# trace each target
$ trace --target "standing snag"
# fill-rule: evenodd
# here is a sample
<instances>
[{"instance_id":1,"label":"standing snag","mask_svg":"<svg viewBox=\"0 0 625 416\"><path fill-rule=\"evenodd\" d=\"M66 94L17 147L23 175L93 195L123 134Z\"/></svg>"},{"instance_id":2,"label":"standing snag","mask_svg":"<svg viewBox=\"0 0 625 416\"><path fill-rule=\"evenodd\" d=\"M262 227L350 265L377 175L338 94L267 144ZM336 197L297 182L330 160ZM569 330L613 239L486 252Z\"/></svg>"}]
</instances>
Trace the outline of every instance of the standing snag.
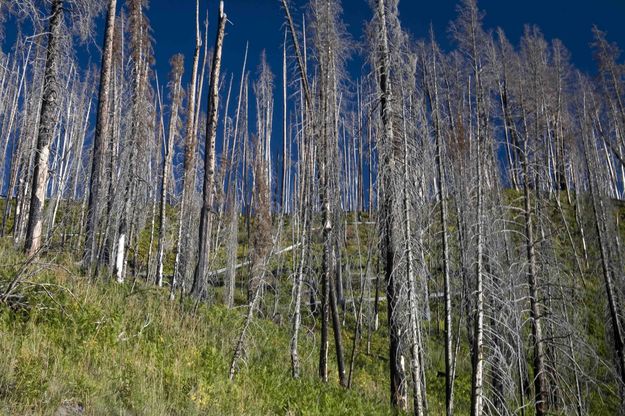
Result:
<instances>
[{"instance_id":1,"label":"standing snag","mask_svg":"<svg viewBox=\"0 0 625 416\"><path fill-rule=\"evenodd\" d=\"M37 137L31 188L32 190L29 208L28 222L24 249L29 257L37 254L43 245L43 211L45 202L48 173L48 161L50 153L50 147L55 131L58 120L58 112L59 88L57 79L58 63L61 51L60 39L64 16L63 0L53 0L49 17L48 39L46 53L43 94L41 103L39 127Z\"/></svg>"},{"instance_id":2,"label":"standing snag","mask_svg":"<svg viewBox=\"0 0 625 416\"><path fill-rule=\"evenodd\" d=\"M202 192L203 200L200 217L198 252L198 257L191 293L197 297L205 297L207 288L209 245L211 234L211 219L213 208L214 193L215 149L219 96L219 81L221 65L221 58L227 18L224 12L224 4L222 0L219 5L219 20L211 71L208 102L208 117L206 130L205 147L204 176Z\"/></svg>"}]
</instances>

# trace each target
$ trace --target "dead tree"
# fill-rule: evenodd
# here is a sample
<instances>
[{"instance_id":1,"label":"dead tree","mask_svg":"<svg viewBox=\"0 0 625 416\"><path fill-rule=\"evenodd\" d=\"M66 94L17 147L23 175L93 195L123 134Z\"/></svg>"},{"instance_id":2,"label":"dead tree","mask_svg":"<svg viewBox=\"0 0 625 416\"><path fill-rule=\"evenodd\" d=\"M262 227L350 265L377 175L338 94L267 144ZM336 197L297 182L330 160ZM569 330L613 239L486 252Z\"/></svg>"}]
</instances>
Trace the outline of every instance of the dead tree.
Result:
<instances>
[{"instance_id":1,"label":"dead tree","mask_svg":"<svg viewBox=\"0 0 625 416\"><path fill-rule=\"evenodd\" d=\"M86 226L86 238L83 257L86 265L90 267L95 259L97 248L97 240L99 217L99 207L100 193L102 186L101 180L104 149L109 136L110 104L110 88L112 72L114 31L115 31L116 6L117 0L109 0L109 4L104 33L104 45L102 57L98 103L98 109L96 119L96 129L93 141L92 160L89 184L89 195Z\"/></svg>"},{"instance_id":2,"label":"dead tree","mask_svg":"<svg viewBox=\"0 0 625 416\"><path fill-rule=\"evenodd\" d=\"M449 223L448 216L447 186L445 174L445 161L441 113L441 104L439 100L439 85L437 66L440 52L434 38L433 32L431 32L431 41L432 53L431 62L424 59L423 65L425 74L429 79L425 79L426 91L431 108L435 139L436 153L435 157L437 173L436 180L438 190L437 197L440 213L443 272L444 321L445 341L445 382L446 412L447 416L451 416L453 412L454 358L452 342L453 338L452 313L451 275L450 264L451 259L448 232ZM426 70L431 67L431 73Z\"/></svg>"},{"instance_id":3,"label":"dead tree","mask_svg":"<svg viewBox=\"0 0 625 416\"><path fill-rule=\"evenodd\" d=\"M57 64L60 52L60 36L64 15L63 0L53 0L49 22L47 52L44 79L44 84L36 149L34 169L32 180L32 190L24 250L30 256L35 255L40 249L42 245L43 219L42 213L44 207L48 174L48 160L50 152L50 146L58 119L58 99Z\"/></svg>"},{"instance_id":4,"label":"dead tree","mask_svg":"<svg viewBox=\"0 0 625 416\"><path fill-rule=\"evenodd\" d=\"M149 113L150 104L148 98L149 84L151 47L149 35L149 23L143 9L145 0L130 0L131 54L133 64L132 71L132 103L130 113L130 134L124 148L127 159L126 169L120 171L120 175L123 179L123 198L120 211L117 234L116 253L113 273L119 283L123 283L126 278L129 248L134 245L135 261L137 252L137 228L136 224L137 202L139 191L139 176L142 151L147 148L146 143L148 134L146 126ZM136 261L132 262L136 272Z\"/></svg>"},{"instance_id":5,"label":"dead tree","mask_svg":"<svg viewBox=\"0 0 625 416\"><path fill-rule=\"evenodd\" d=\"M156 283L160 288L163 283L164 244L166 221L166 209L169 178L171 176L172 160L174 149L174 144L178 129L179 119L178 113L181 102L182 88L181 81L184 68L184 57L179 54L174 56L171 60L172 71L170 77L171 101L169 128L162 169L161 180L161 195L160 200L159 223Z\"/></svg>"},{"instance_id":6,"label":"dead tree","mask_svg":"<svg viewBox=\"0 0 625 416\"><path fill-rule=\"evenodd\" d=\"M306 58L300 47L298 37L288 4L286 0L282 0L282 4L294 48L300 76L301 118L302 125L300 167L298 178L300 182L301 202L299 206L301 219L301 251L294 282L294 309L292 323L293 330L290 346L292 373L293 378L299 378L301 374L299 352L298 353L299 334L301 323L301 312L303 277L305 272L309 251L312 214L312 202L310 196L312 189L311 178L313 174L312 167L312 141L308 134L310 112L312 108L312 99L309 87L306 66Z\"/></svg>"},{"instance_id":7,"label":"dead tree","mask_svg":"<svg viewBox=\"0 0 625 416\"><path fill-rule=\"evenodd\" d=\"M184 245L184 240L183 235L187 227L185 216L195 187L195 155L197 138L196 137L196 103L198 71L200 50L202 44L199 23L199 0L196 0L196 12L195 16L196 32L196 38L192 68L191 78L189 86L185 128L183 169L182 182L182 193L179 211L177 239L171 290L170 298L173 298L180 280L184 278L185 267L181 267Z\"/></svg>"},{"instance_id":8,"label":"dead tree","mask_svg":"<svg viewBox=\"0 0 625 416\"><path fill-rule=\"evenodd\" d=\"M196 297L206 297L210 233L211 229L210 225L213 207L213 196L215 165L215 146L219 96L219 81L223 43L227 18L224 12L224 4L221 0L219 7L219 19L211 72L208 102L208 117L205 144L204 178L203 185L203 203L200 215L198 254L198 259L191 292Z\"/></svg>"},{"instance_id":9,"label":"dead tree","mask_svg":"<svg viewBox=\"0 0 625 416\"><path fill-rule=\"evenodd\" d=\"M379 52L379 56L376 60L379 77L378 83L380 91L380 114L383 130L381 142L383 147L380 166L382 189L380 212L380 230L382 242L382 256L384 260L384 272L386 288L389 335L390 400L393 407L404 411L407 407L407 400L405 390L405 375L401 363L399 308L399 292L398 271L395 265L395 245L398 238L395 234L398 226L395 222L395 209L397 196L395 191L396 163L395 149L399 147L396 142L393 124L395 117L393 113L393 93L390 76L390 59L386 15L386 5L384 0L378 0L375 13L379 32L379 38L374 46Z\"/></svg>"},{"instance_id":10,"label":"dead tree","mask_svg":"<svg viewBox=\"0 0 625 416\"><path fill-rule=\"evenodd\" d=\"M588 115L590 111L587 107L587 87L583 79L580 79L580 86L583 93L582 106L582 136L584 152L584 161L588 182L595 228L599 245L599 253L612 330L612 340L614 344L615 360L617 364L617 372L619 376L619 388L621 396L621 408L625 408L625 340L623 330L622 316L620 312L622 307L618 287L613 276L614 268L610 263L612 255L609 251L609 246L607 234L608 219L606 215L605 198L598 190L598 170L595 145L596 141L596 136L594 132Z\"/></svg>"}]
</instances>

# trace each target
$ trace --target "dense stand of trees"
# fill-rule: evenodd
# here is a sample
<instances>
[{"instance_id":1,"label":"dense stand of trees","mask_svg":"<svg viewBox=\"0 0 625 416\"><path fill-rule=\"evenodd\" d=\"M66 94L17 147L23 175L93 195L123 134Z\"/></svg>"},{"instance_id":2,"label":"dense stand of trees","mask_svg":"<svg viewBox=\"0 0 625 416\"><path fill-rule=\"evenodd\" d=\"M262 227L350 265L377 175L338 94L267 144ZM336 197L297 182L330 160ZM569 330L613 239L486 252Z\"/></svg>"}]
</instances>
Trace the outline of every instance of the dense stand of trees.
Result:
<instances>
[{"instance_id":1,"label":"dense stand of trees","mask_svg":"<svg viewBox=\"0 0 625 416\"><path fill-rule=\"evenodd\" d=\"M8 21L17 29L9 52L0 51L0 188L3 197L1 235L11 237L30 259L59 250L77 257L89 278L125 281L127 275L170 287L170 296L246 307L244 325L233 333L234 346L229 375L234 380L249 347L249 329L254 319L271 319L291 328L290 358L293 378L301 377L302 325L318 333L318 376L328 383L335 364L339 385L352 389L358 354L370 353L372 337L388 337L390 406L419 416L436 412L429 381L442 377L445 414L594 414L602 408L625 412L624 255L621 241L625 184L625 68L618 49L599 28L592 28L597 73L591 76L575 69L562 42L546 40L538 28L527 25L518 46L512 45L501 30L486 30L476 0L461 0L449 29L454 47L442 51L432 30L428 39L415 40L402 28L397 0L370 0L371 16L361 40L353 40L343 22L341 0L310 0L302 14L286 0L274 4L284 11L285 27L282 71L270 67L264 51L256 73L250 74L246 47L240 77L221 69L222 54L243 54L228 43L226 10L220 1L215 43L208 46L208 24L200 26L200 1L194 17L196 39L188 86L183 84L184 56L174 55L166 95L154 71L153 42L164 34L152 34L144 0L53 0L37 2L18 0L0 3L0 37ZM76 55L77 42L91 39L94 18L106 12L100 67L84 69ZM350 58L363 60L361 75L346 69ZM21 284L17 278L1 292L3 301ZM202 102L204 82L208 85L207 103ZM274 96L283 100L274 114Z\"/></svg>"}]
</instances>

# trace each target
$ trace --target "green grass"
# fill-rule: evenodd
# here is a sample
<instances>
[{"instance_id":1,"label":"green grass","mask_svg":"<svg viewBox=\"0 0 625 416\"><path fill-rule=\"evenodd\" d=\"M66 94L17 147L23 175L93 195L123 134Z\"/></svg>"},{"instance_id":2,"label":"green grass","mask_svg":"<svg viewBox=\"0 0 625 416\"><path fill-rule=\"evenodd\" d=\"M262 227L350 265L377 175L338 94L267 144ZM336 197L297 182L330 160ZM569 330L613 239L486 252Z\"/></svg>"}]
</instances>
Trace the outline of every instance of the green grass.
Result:
<instances>
[{"instance_id":1,"label":"green grass","mask_svg":"<svg viewBox=\"0 0 625 416\"><path fill-rule=\"evenodd\" d=\"M316 376L317 351L313 337L302 335L300 349L304 376L298 381L290 377L289 328L259 318L253 325L244 362L234 381L230 382L227 376L231 353L242 322L243 309L228 310L220 306L206 307L167 301L167 292L139 282L120 285L110 282L91 282L77 274L70 263L63 267L52 266L31 276L20 288L22 306L0 307L0 414L53 414L62 406L81 405L86 414L171 415L215 414L249 415L268 414L388 414L386 368L383 361L363 355L359 357L352 390L340 389L334 373L330 382L324 385ZM16 264L23 259L4 241L0 247L3 264ZM14 275L17 265L0 268L0 278L3 285Z\"/></svg>"},{"instance_id":2,"label":"green grass","mask_svg":"<svg viewBox=\"0 0 625 416\"><path fill-rule=\"evenodd\" d=\"M286 276L278 276L279 293L266 292L265 306L271 311L275 296L279 296L278 317L272 321L268 312L254 321L246 346L246 353L234 382L228 380L229 362L246 312L244 284L236 293L236 309L229 310L221 306L223 287L214 289L214 306L168 301L168 291L129 277L123 286L106 280L89 281L83 275L66 249L55 251L29 267L19 291L20 302L0 307L0 414L53 414L64 406L81 405L85 414L162 415L242 415L389 414L388 350L385 305L381 304L380 329L371 337L371 353L366 355L367 327L363 331L354 368L354 381L352 390L341 389L338 382L332 340L330 344L330 382L324 385L317 376L319 324L310 316L304 299L304 322L300 338L301 380L292 380L289 351L291 283ZM584 267L584 283L580 278L560 213L554 204L547 204L544 209L556 232L552 240L562 279L576 289L583 312L577 324L591 346L606 363L612 358L605 318L604 290L597 263L598 252L589 212L582 212L591 267ZM423 323L426 346L428 404L431 415L444 413L444 378L437 373L444 370L442 322L438 313L442 305L431 301L432 321ZM471 382L471 368L465 328L462 324L455 393L456 414L468 414ZM358 265L357 231L361 242L360 253L366 263L368 243L375 238L375 228L369 224L348 228L345 232L347 243L341 255L356 269ZM618 402L616 394L605 389L613 384L610 373L597 369L602 388L585 398L593 415L614 414ZM4 288L25 260L8 239L0 240L0 289ZM427 254L432 274L430 291L441 285L440 245L434 237L428 244L433 249ZM580 236L573 209L562 196L563 213L571 229L576 251L581 254ZM355 324L350 310L343 328L345 359L349 363ZM140 236L138 263L145 265L150 238L148 221ZM293 250L270 264L271 268L291 268L300 252ZM247 256L245 224L240 218L238 260L242 262ZM319 268L322 249L319 231L312 240L312 264ZM519 193L507 190L503 197L506 204L519 205ZM225 249L218 248L213 268L223 267L226 256ZM621 235L625 235L625 209L619 207ZM244 266L237 274L238 283L245 282L247 270ZM166 273L172 272L173 256L168 251ZM175 210L168 210L169 225L175 223ZM440 228L435 214L431 233ZM174 227L169 227L168 240L174 241ZM278 245L285 246L291 243L286 236ZM370 259L374 268L377 257L375 250ZM356 217L348 213L345 220L350 223ZM517 246L519 237L513 234L512 241Z\"/></svg>"}]
</instances>

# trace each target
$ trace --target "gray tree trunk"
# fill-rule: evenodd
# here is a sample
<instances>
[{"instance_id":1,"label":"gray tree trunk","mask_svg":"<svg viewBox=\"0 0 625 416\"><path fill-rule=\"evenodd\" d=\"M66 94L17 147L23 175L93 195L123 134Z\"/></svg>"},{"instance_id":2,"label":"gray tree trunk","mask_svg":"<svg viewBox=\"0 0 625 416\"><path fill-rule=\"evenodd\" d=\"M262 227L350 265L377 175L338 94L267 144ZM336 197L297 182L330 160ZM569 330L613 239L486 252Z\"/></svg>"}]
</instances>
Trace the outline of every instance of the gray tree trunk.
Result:
<instances>
[{"instance_id":1,"label":"gray tree trunk","mask_svg":"<svg viewBox=\"0 0 625 416\"><path fill-rule=\"evenodd\" d=\"M98 100L98 110L96 118L96 127L93 144L91 172L89 183L89 194L86 225L86 238L83 256L86 265L91 266L94 261L97 250L97 239L99 216L99 205L103 157L103 153L109 134L109 120L110 90L113 54L113 47L117 0L109 0L104 38L104 44L100 77L100 84Z\"/></svg>"},{"instance_id":2,"label":"gray tree trunk","mask_svg":"<svg viewBox=\"0 0 625 416\"><path fill-rule=\"evenodd\" d=\"M157 269L156 284L162 288L163 282L164 244L166 221L166 211L168 184L171 173L171 169L175 138L177 130L178 118L178 112L180 104L182 89L181 84L184 66L183 55L176 55L172 60L172 78L173 88L167 147L166 147L163 164L161 180L161 192L159 218L159 226L157 260Z\"/></svg>"},{"instance_id":3,"label":"gray tree trunk","mask_svg":"<svg viewBox=\"0 0 625 416\"><path fill-rule=\"evenodd\" d=\"M58 119L58 104L57 63L60 52L60 32L64 17L63 0L53 0L49 24L46 64L45 68L44 83L40 120L32 182L32 190L25 243L24 249L28 256L32 256L38 253L42 245L43 218L42 214L45 201L46 187L48 176L48 162L50 151L50 146Z\"/></svg>"},{"instance_id":4,"label":"gray tree trunk","mask_svg":"<svg viewBox=\"0 0 625 416\"><path fill-rule=\"evenodd\" d=\"M215 146L219 96L219 81L221 65L221 58L227 18L223 8L224 4L221 0L219 10L219 21L211 72L208 103L208 118L206 134L203 191L203 203L200 215L198 254L198 261L195 271L193 285L191 291L197 298L206 296L208 264L209 257L210 227L214 195L213 196L215 165Z\"/></svg>"},{"instance_id":5,"label":"gray tree trunk","mask_svg":"<svg viewBox=\"0 0 625 416\"><path fill-rule=\"evenodd\" d=\"M184 267L181 266L184 246L184 240L183 236L186 222L186 212L192 196L195 185L195 164L196 134L196 94L200 51L201 47L201 37L199 25L199 0L196 0L196 38L187 107L187 116L185 129L184 162L182 181L182 193L179 213L176 249L173 274L170 295L170 300L174 298L176 289L180 279L184 278Z\"/></svg>"}]
</instances>

